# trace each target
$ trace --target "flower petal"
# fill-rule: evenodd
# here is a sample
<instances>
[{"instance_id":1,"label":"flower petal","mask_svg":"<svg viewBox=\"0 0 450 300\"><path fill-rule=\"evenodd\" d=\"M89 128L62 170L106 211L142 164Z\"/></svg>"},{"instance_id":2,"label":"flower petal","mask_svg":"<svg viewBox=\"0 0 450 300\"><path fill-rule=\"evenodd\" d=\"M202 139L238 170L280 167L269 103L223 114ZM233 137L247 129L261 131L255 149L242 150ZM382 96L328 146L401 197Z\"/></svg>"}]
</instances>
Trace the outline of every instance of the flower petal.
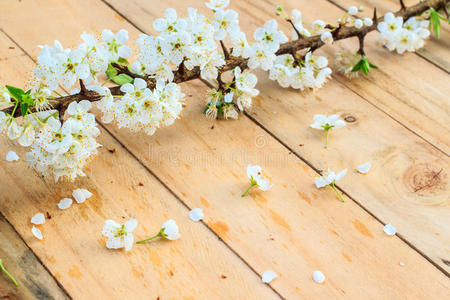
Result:
<instances>
[{"instance_id":1,"label":"flower petal","mask_svg":"<svg viewBox=\"0 0 450 300\"><path fill-rule=\"evenodd\" d=\"M191 220L195 221L199 221L204 218L204 214L201 208L194 208L189 212L189 216Z\"/></svg>"},{"instance_id":2,"label":"flower petal","mask_svg":"<svg viewBox=\"0 0 450 300\"><path fill-rule=\"evenodd\" d=\"M58 207L62 210L68 209L72 204L73 202L74 201L70 198L64 198L58 203Z\"/></svg>"},{"instance_id":3,"label":"flower petal","mask_svg":"<svg viewBox=\"0 0 450 300\"><path fill-rule=\"evenodd\" d=\"M396 229L393 225L389 223L390 224L386 224L383 228L383 230L387 235L392 236L396 234Z\"/></svg>"},{"instance_id":4,"label":"flower petal","mask_svg":"<svg viewBox=\"0 0 450 300\"><path fill-rule=\"evenodd\" d=\"M132 219L128 221L125 224L125 228L128 233L130 233L137 227L138 223L137 219Z\"/></svg>"},{"instance_id":5,"label":"flower petal","mask_svg":"<svg viewBox=\"0 0 450 300\"><path fill-rule=\"evenodd\" d=\"M34 226L32 228L32 232L35 237L40 240L44 239L43 238L43 236L40 230Z\"/></svg>"},{"instance_id":6,"label":"flower petal","mask_svg":"<svg viewBox=\"0 0 450 300\"><path fill-rule=\"evenodd\" d=\"M262 278L262 282L266 283L270 283L273 279L277 278L278 276L274 271L270 270L267 270L263 273Z\"/></svg>"},{"instance_id":7,"label":"flower petal","mask_svg":"<svg viewBox=\"0 0 450 300\"><path fill-rule=\"evenodd\" d=\"M72 194L77 203L81 203L86 202L84 201L92 196L92 195L93 194L86 189L75 189Z\"/></svg>"},{"instance_id":8,"label":"flower petal","mask_svg":"<svg viewBox=\"0 0 450 300\"><path fill-rule=\"evenodd\" d=\"M342 177L346 175L347 171L347 169L344 169L335 176L335 181L337 181L341 179Z\"/></svg>"},{"instance_id":9,"label":"flower petal","mask_svg":"<svg viewBox=\"0 0 450 300\"><path fill-rule=\"evenodd\" d=\"M370 162L366 162L366 163L361 164L357 166L357 168L358 172L359 172L363 174L369 173L367 172L369 171L371 167L371 163Z\"/></svg>"},{"instance_id":10,"label":"flower petal","mask_svg":"<svg viewBox=\"0 0 450 300\"><path fill-rule=\"evenodd\" d=\"M45 222L45 217L43 213L38 213L31 218L31 223L38 225L46 223Z\"/></svg>"},{"instance_id":11,"label":"flower petal","mask_svg":"<svg viewBox=\"0 0 450 300\"><path fill-rule=\"evenodd\" d=\"M19 156L13 151L9 151L6 155L6 159L8 162L17 161L19 160Z\"/></svg>"},{"instance_id":12,"label":"flower petal","mask_svg":"<svg viewBox=\"0 0 450 300\"><path fill-rule=\"evenodd\" d=\"M321 271L317 270L313 272L313 279L316 283L320 283L324 282L326 278L325 277L323 273Z\"/></svg>"}]
</instances>

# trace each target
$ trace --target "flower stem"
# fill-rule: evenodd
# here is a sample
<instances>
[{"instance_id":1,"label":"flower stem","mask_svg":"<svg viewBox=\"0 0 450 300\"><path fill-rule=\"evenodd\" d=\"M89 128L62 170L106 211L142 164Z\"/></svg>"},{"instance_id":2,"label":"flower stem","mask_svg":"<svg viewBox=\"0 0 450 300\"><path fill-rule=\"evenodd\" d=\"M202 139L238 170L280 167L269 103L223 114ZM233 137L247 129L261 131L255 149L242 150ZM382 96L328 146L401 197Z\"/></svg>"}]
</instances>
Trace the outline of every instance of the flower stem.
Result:
<instances>
[{"instance_id":1,"label":"flower stem","mask_svg":"<svg viewBox=\"0 0 450 300\"><path fill-rule=\"evenodd\" d=\"M14 283L16 287L20 285L18 283L15 279L6 269L3 265L1 258L0 260L0 268Z\"/></svg>"},{"instance_id":2,"label":"flower stem","mask_svg":"<svg viewBox=\"0 0 450 300\"><path fill-rule=\"evenodd\" d=\"M329 129L326 129L328 130L324 130L326 131L326 136L325 147L326 149L328 145L329 135Z\"/></svg>"},{"instance_id":3,"label":"flower stem","mask_svg":"<svg viewBox=\"0 0 450 300\"><path fill-rule=\"evenodd\" d=\"M345 202L344 199L341 194L337 189L335 186L334 182L333 181L330 185L334 191L335 191L339 198L342 202Z\"/></svg>"},{"instance_id":4,"label":"flower stem","mask_svg":"<svg viewBox=\"0 0 450 300\"><path fill-rule=\"evenodd\" d=\"M146 242L154 239L161 236L162 234L161 230L159 233L149 238L139 241L136 242L136 244L146 243L144 242Z\"/></svg>"},{"instance_id":5,"label":"flower stem","mask_svg":"<svg viewBox=\"0 0 450 300\"><path fill-rule=\"evenodd\" d=\"M244 192L241 196L242 197L243 197L248 193L251 188L257 185L256 183L252 182L250 185Z\"/></svg>"},{"instance_id":6,"label":"flower stem","mask_svg":"<svg viewBox=\"0 0 450 300\"><path fill-rule=\"evenodd\" d=\"M17 101L12 112L11 116L14 117L14 115L19 103L19 101Z\"/></svg>"}]
</instances>

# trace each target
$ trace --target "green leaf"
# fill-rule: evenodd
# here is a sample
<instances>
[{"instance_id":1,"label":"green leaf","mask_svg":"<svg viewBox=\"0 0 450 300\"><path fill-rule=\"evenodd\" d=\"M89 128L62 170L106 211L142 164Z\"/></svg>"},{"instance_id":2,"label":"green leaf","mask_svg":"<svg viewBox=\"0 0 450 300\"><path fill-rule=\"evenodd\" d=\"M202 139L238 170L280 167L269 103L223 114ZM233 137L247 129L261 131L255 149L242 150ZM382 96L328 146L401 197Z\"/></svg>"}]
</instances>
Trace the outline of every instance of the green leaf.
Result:
<instances>
[{"instance_id":1,"label":"green leaf","mask_svg":"<svg viewBox=\"0 0 450 300\"><path fill-rule=\"evenodd\" d=\"M362 64L362 60L359 61L359 62L355 64L356 65L352 68L352 72L355 72L361 69Z\"/></svg>"},{"instance_id":2,"label":"green leaf","mask_svg":"<svg viewBox=\"0 0 450 300\"><path fill-rule=\"evenodd\" d=\"M113 64L109 64L107 69L106 72L105 72L108 78L111 79L117 75L117 70L111 65Z\"/></svg>"},{"instance_id":3,"label":"green leaf","mask_svg":"<svg viewBox=\"0 0 450 300\"><path fill-rule=\"evenodd\" d=\"M21 116L25 116L27 113L27 112L29 105L26 103L25 102L21 102L20 105Z\"/></svg>"},{"instance_id":4,"label":"green leaf","mask_svg":"<svg viewBox=\"0 0 450 300\"><path fill-rule=\"evenodd\" d=\"M7 85L6 86L10 94L13 98L17 100L21 100L23 95L26 93L22 90L22 89Z\"/></svg>"},{"instance_id":5,"label":"green leaf","mask_svg":"<svg viewBox=\"0 0 450 300\"><path fill-rule=\"evenodd\" d=\"M22 96L21 103L25 103L31 106L35 104L33 99L32 98L29 94L26 93Z\"/></svg>"},{"instance_id":6,"label":"green leaf","mask_svg":"<svg viewBox=\"0 0 450 300\"><path fill-rule=\"evenodd\" d=\"M133 78L126 74L119 74L121 75L117 75L111 78L112 81L120 85L124 85L124 84L133 82Z\"/></svg>"},{"instance_id":7,"label":"green leaf","mask_svg":"<svg viewBox=\"0 0 450 300\"><path fill-rule=\"evenodd\" d=\"M129 64L128 60L124 58L120 57L119 56L118 63L120 64L124 64L128 66Z\"/></svg>"},{"instance_id":8,"label":"green leaf","mask_svg":"<svg viewBox=\"0 0 450 300\"><path fill-rule=\"evenodd\" d=\"M432 27L436 37L439 39L440 37L440 32L441 28L440 19L443 18L437 11L432 8L430 8L430 27Z\"/></svg>"}]
</instances>

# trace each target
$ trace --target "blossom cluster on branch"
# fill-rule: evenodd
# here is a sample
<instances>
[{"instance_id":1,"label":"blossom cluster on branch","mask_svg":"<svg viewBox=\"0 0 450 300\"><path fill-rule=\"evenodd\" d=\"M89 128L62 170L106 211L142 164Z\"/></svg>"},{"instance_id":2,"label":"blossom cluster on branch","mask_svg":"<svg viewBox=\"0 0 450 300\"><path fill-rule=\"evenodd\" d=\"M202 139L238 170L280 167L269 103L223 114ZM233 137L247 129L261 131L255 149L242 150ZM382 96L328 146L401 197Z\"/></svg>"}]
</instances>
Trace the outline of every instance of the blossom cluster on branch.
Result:
<instances>
[{"instance_id":1,"label":"blossom cluster on branch","mask_svg":"<svg viewBox=\"0 0 450 300\"><path fill-rule=\"evenodd\" d=\"M256 88L257 78L252 72L256 67L269 72L269 78L286 87L303 90L313 90L323 87L332 72L327 58L313 53L320 47L338 40L355 37L360 40L360 47L355 53L339 55L340 70L347 74L367 73L376 66L367 60L364 50L364 37L371 31L378 29L380 41L387 49L401 53L422 48L431 28L439 37L440 20L447 20L438 11L447 12L449 0L427 0L406 8L401 0L401 10L378 19L375 10L372 18L357 16L361 9L351 6L335 24L316 19L309 25L303 19L301 12L294 9L290 16L279 6L275 12L292 25L291 42L279 27L276 20L272 19L256 30L250 40L240 27L237 12L228 8L229 0L211 0L205 5L212 10L210 15L203 15L193 8L189 8L185 17L179 16L175 9L168 8L163 17L155 20L152 25L158 34L153 36L142 34L137 41L137 59L131 63L127 60L134 53L127 44L129 32L122 30L115 33L105 29L99 38L85 32L81 36L81 44L73 48L65 48L56 40L53 45L40 46L41 50L30 86L27 90L7 85L0 85L0 106L5 107L0 113L0 131L6 133L7 137L30 149L27 155L27 162L43 175L72 180L83 174L83 169L97 153L99 132L94 115L89 112L93 103L102 112L101 121L151 135L159 128L170 125L181 115L185 96L178 84L193 79L214 80L218 85L207 93L205 115L210 118L238 119L239 113L251 108L252 100L259 92ZM230 71L230 80L225 80L223 74ZM67 96L59 87L70 90Z\"/></svg>"}]
</instances>

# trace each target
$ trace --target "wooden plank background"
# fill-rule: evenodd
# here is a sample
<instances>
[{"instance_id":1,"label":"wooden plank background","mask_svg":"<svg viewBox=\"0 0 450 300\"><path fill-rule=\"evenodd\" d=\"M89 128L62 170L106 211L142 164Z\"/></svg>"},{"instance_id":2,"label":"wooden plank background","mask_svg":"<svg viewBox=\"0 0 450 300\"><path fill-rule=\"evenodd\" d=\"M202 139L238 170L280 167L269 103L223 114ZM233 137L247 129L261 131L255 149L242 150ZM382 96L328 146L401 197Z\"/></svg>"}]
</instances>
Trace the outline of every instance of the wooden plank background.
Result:
<instances>
[{"instance_id":1,"label":"wooden plank background","mask_svg":"<svg viewBox=\"0 0 450 300\"><path fill-rule=\"evenodd\" d=\"M188 101L181 120L150 137L137 135L110 125L102 125L101 154L88 170L88 177L74 183L55 184L29 171L24 162L1 163L0 210L6 221L0 218L0 240L14 241L19 253L28 250L41 286L54 298L121 298L125 296L167 299L207 299L304 298L443 299L449 296L450 245L449 210L449 124L448 28L444 27L441 41L432 39L420 53L401 56L389 53L376 43L376 34L370 34L366 52L382 70L351 82L337 74L322 90L309 94L280 88L262 72L258 72L260 96L255 99L253 111L236 121L207 121L201 113L207 88L199 80L183 84ZM174 7L183 15L190 6L206 12L203 1L81 0L24 0L0 4L0 83L24 85L33 67L39 44L49 44L56 38L66 46L76 45L83 30L100 33L102 29L128 29L132 43L141 32L153 33L151 23L169 7ZM273 16L275 7L280 4L288 9L299 8L308 22L318 18L331 21L342 15L342 7L361 2L367 7L366 15L374 5L382 11L397 9L391 0L367 1L286 0L270 1L233 1L231 7L240 13L240 24L244 31L251 32ZM105 219L127 220L135 217L141 222L135 234L144 237L150 235L168 218L174 218L180 225L182 238L174 242L159 241L135 248L129 253L106 250L100 231ZM315 113L336 113L357 119L345 128L332 133L328 150L323 148L323 135L308 128ZM6 292L27 298L40 297L27 282L36 278L25 277L26 266L18 264L19 256L8 254L14 246L4 246L2 241L0 253L22 284L17 290L5 279ZM341 204L331 190L316 190L313 182L318 169L348 169L350 173L339 183L347 201ZM252 191L246 199L239 196L247 186L246 163L261 164L270 175L275 187L267 192ZM86 187L95 193L93 198L64 212L58 210L56 203L77 187ZM42 227L45 238L41 243L31 235L29 218L39 211L48 211L52 218ZM194 223L188 219L188 210L200 206L206 214L204 222ZM266 269L272 269L280 276L269 285L261 284L260 277ZM25 152L2 137L0 157L13 147L23 159ZM352 169L369 159L374 167L367 175L359 175ZM388 237L381 231L384 223L393 223L399 231L396 237ZM328 276L324 284L315 284L310 277L317 268ZM339 41L337 48L355 51L356 41ZM437 181L427 188L431 175L440 171ZM324 48L318 51L332 58L333 48ZM279 24L288 33L287 24ZM10 189L22 185L27 189Z\"/></svg>"}]
</instances>

